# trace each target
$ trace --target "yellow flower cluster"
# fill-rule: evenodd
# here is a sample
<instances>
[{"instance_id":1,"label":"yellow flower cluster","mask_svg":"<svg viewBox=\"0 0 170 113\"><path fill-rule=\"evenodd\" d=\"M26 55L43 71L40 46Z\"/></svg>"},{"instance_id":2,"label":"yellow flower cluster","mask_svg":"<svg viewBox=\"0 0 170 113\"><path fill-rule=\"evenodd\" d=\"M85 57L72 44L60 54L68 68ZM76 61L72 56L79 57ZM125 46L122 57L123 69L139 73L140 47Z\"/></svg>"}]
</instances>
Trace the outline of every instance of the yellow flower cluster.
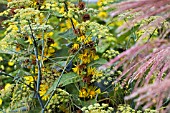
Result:
<instances>
[{"instance_id":1,"label":"yellow flower cluster","mask_svg":"<svg viewBox=\"0 0 170 113\"><path fill-rule=\"evenodd\" d=\"M93 51L86 49L85 49L83 54L79 54L79 58L82 62L82 64L86 64L92 62L90 61L97 60L99 58L98 55L96 55Z\"/></svg>"},{"instance_id":2,"label":"yellow flower cluster","mask_svg":"<svg viewBox=\"0 0 170 113\"><path fill-rule=\"evenodd\" d=\"M91 87L85 87L81 88L80 92L79 93L79 97L82 98L90 98L91 99L97 95L95 94L97 94L101 93L100 89L98 89L95 87L89 86Z\"/></svg>"},{"instance_id":3,"label":"yellow flower cluster","mask_svg":"<svg viewBox=\"0 0 170 113\"><path fill-rule=\"evenodd\" d=\"M49 87L47 83L46 84L44 83L40 85L40 90L39 92L41 97L42 97L43 100L47 100L48 99L49 95L45 95ZM33 76L26 76L24 78L26 82L26 84L31 85L32 88L34 88L33 83L34 83L34 81L36 81L37 77L33 77ZM31 84L32 84L32 85ZM26 86L25 86L26 87Z\"/></svg>"},{"instance_id":4,"label":"yellow flower cluster","mask_svg":"<svg viewBox=\"0 0 170 113\"><path fill-rule=\"evenodd\" d=\"M40 95L42 98L42 100L47 100L49 96L50 95L46 95L46 93L49 87L47 83L45 84L46 83L40 85L40 92L39 90Z\"/></svg>"}]
</instances>

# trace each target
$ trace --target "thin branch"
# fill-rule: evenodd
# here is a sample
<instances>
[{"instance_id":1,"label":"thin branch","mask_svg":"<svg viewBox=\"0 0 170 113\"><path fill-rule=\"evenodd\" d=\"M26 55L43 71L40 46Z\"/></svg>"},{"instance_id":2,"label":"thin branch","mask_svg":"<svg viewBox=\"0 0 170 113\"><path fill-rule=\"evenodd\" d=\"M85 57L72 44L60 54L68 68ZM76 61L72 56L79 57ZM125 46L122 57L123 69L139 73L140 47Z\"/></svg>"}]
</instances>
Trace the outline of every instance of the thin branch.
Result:
<instances>
[{"instance_id":1,"label":"thin branch","mask_svg":"<svg viewBox=\"0 0 170 113\"><path fill-rule=\"evenodd\" d=\"M35 89L31 87L31 86L20 79L18 79L18 82L19 82L25 85L31 89L31 90L36 91ZM13 76L4 72L0 71L0 75L2 75L10 77L14 79L15 82L17 79Z\"/></svg>"},{"instance_id":2,"label":"thin branch","mask_svg":"<svg viewBox=\"0 0 170 113\"><path fill-rule=\"evenodd\" d=\"M36 60L38 67L38 75L36 89L37 97L42 108L44 108L44 106L42 102L42 100L39 93L40 88L41 74L41 64L38 58L38 49L37 45L36 38L33 33L33 32L30 21L28 20L29 27L31 32L31 36L33 40L34 49L35 57L36 55Z\"/></svg>"},{"instance_id":3,"label":"thin branch","mask_svg":"<svg viewBox=\"0 0 170 113\"><path fill-rule=\"evenodd\" d=\"M72 19L70 17L70 19L72 26L73 30L76 31L74 24ZM66 12L68 12L68 7L66 2L64 2L65 6Z\"/></svg>"}]
</instances>

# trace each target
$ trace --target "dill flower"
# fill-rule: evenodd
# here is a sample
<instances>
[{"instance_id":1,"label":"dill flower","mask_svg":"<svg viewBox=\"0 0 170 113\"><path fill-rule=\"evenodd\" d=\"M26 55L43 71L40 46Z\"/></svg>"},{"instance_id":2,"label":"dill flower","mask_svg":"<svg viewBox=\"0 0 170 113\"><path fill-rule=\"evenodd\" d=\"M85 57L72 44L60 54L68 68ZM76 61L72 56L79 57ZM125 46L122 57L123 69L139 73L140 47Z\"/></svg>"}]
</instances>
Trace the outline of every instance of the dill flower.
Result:
<instances>
[{"instance_id":1,"label":"dill flower","mask_svg":"<svg viewBox=\"0 0 170 113\"><path fill-rule=\"evenodd\" d=\"M112 107L108 107L108 104L102 103L102 105L98 104L100 103L95 103L94 105L90 105L87 107L83 107L81 110L86 113L112 113L114 109ZM97 106L96 107L96 105L97 105ZM103 105L104 105L104 106L103 107Z\"/></svg>"},{"instance_id":2,"label":"dill flower","mask_svg":"<svg viewBox=\"0 0 170 113\"><path fill-rule=\"evenodd\" d=\"M14 34L17 33L18 29L19 28L15 25L11 24L9 26L4 33L5 35L8 34L9 31Z\"/></svg>"}]
</instances>

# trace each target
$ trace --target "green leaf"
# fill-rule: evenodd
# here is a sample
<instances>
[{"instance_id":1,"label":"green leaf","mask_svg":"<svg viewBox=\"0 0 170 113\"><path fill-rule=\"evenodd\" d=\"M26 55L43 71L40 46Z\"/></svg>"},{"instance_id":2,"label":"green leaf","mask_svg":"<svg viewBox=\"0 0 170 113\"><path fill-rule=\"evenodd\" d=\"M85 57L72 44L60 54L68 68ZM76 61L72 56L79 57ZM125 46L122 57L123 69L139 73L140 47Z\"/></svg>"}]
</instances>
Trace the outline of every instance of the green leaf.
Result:
<instances>
[{"instance_id":1,"label":"green leaf","mask_svg":"<svg viewBox=\"0 0 170 113\"><path fill-rule=\"evenodd\" d=\"M82 106L84 106L89 107L87 106L92 105L98 102L97 101L96 99L92 99L92 100L85 101L81 101Z\"/></svg>"},{"instance_id":2,"label":"green leaf","mask_svg":"<svg viewBox=\"0 0 170 113\"><path fill-rule=\"evenodd\" d=\"M68 39L71 40L73 39L76 38L76 36L73 31L74 30L70 29L65 32L59 34L59 36L60 36L66 39L67 41Z\"/></svg>"},{"instance_id":3,"label":"green leaf","mask_svg":"<svg viewBox=\"0 0 170 113\"><path fill-rule=\"evenodd\" d=\"M107 60L102 58L99 58L99 59L92 62L87 66L94 66L101 65L107 63Z\"/></svg>"},{"instance_id":4,"label":"green leaf","mask_svg":"<svg viewBox=\"0 0 170 113\"><path fill-rule=\"evenodd\" d=\"M75 73L71 72L72 73L63 74L59 84L58 86L62 86L61 87L68 85L72 83L75 83L81 81L82 78ZM57 87L58 80L59 79L55 80L55 82L53 84L48 90L46 94L48 94L52 91Z\"/></svg>"},{"instance_id":5,"label":"green leaf","mask_svg":"<svg viewBox=\"0 0 170 113\"><path fill-rule=\"evenodd\" d=\"M19 70L14 71L10 73L11 75L16 76L28 76L32 74L28 72L23 69L19 69Z\"/></svg>"},{"instance_id":6,"label":"green leaf","mask_svg":"<svg viewBox=\"0 0 170 113\"><path fill-rule=\"evenodd\" d=\"M117 39L119 43L121 43L126 40L128 36L129 36L139 28L139 25L135 26L132 28L127 32L123 34L119 37L117 38L119 39ZM137 37L132 37L135 38Z\"/></svg>"},{"instance_id":7,"label":"green leaf","mask_svg":"<svg viewBox=\"0 0 170 113\"><path fill-rule=\"evenodd\" d=\"M98 46L96 47L96 51L99 53L103 53L110 45L111 44L103 44L102 46Z\"/></svg>"}]
</instances>

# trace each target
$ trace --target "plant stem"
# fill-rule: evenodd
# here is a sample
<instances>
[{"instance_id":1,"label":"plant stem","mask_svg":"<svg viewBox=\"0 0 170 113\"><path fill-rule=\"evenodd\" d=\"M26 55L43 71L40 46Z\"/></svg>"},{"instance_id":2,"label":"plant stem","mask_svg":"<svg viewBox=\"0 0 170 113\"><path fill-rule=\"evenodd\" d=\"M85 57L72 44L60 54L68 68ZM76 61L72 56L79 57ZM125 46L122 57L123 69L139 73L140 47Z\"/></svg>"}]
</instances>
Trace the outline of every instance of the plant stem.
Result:
<instances>
[{"instance_id":1,"label":"plant stem","mask_svg":"<svg viewBox=\"0 0 170 113\"><path fill-rule=\"evenodd\" d=\"M41 98L39 92L40 88L41 74L41 64L38 58L38 45L37 47L36 37L34 36L30 21L28 20L29 27L31 32L31 36L33 40L34 49L34 53L36 57L36 61L38 66L38 75L36 89L37 98L38 98L41 108L44 108L44 106Z\"/></svg>"}]
</instances>

